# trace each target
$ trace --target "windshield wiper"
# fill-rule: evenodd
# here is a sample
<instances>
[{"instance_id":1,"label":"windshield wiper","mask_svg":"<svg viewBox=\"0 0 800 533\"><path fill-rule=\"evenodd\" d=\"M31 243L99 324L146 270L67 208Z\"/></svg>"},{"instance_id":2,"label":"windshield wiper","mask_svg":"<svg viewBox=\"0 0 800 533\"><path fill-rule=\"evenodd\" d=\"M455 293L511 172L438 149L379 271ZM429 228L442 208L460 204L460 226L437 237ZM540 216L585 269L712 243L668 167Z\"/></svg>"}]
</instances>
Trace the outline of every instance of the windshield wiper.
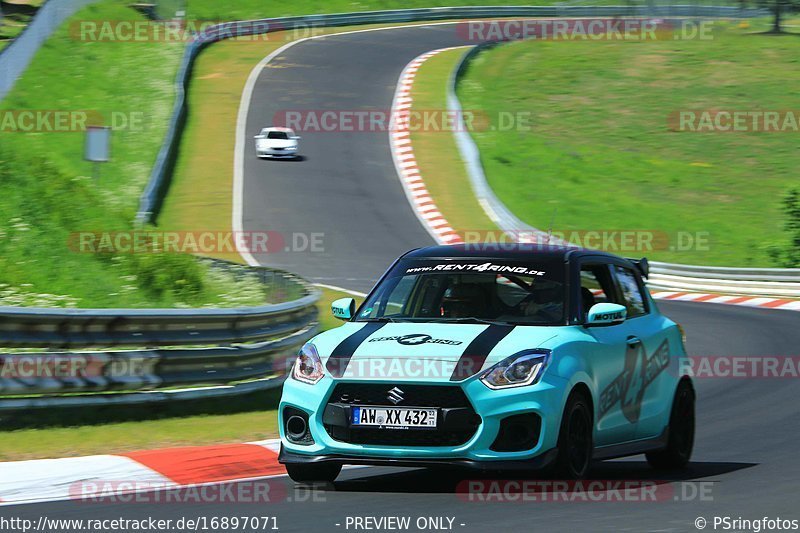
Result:
<instances>
[{"instance_id":1,"label":"windshield wiper","mask_svg":"<svg viewBox=\"0 0 800 533\"><path fill-rule=\"evenodd\" d=\"M370 322L385 323L389 323L402 322L404 319L392 317L380 317L376 318L360 318L355 321L358 322Z\"/></svg>"},{"instance_id":2,"label":"windshield wiper","mask_svg":"<svg viewBox=\"0 0 800 533\"><path fill-rule=\"evenodd\" d=\"M476 323L494 325L514 325L512 322L500 320L485 319L477 317L461 317L457 318L448 318L437 320L437 322L469 323Z\"/></svg>"}]
</instances>

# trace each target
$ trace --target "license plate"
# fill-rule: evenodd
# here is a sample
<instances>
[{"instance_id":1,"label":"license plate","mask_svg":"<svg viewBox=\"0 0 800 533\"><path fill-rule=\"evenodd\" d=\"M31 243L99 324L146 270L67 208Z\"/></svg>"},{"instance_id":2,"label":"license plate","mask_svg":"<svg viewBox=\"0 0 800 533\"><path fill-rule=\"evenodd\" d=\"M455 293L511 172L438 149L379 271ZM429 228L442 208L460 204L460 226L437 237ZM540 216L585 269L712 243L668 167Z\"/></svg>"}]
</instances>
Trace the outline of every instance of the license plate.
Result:
<instances>
[{"instance_id":1,"label":"license plate","mask_svg":"<svg viewBox=\"0 0 800 533\"><path fill-rule=\"evenodd\" d=\"M408 428L429 429L435 429L437 422L437 408L417 408L371 407L360 406L352 408L352 427L380 427L390 429L404 429Z\"/></svg>"}]
</instances>

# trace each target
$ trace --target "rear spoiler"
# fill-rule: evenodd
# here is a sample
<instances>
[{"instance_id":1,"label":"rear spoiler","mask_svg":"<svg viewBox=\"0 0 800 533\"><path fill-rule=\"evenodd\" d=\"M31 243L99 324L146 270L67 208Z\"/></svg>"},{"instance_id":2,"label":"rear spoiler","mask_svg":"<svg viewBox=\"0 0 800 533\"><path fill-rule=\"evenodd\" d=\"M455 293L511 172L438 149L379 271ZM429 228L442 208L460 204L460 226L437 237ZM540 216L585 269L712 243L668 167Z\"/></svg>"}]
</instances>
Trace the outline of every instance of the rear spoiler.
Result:
<instances>
[{"instance_id":1,"label":"rear spoiler","mask_svg":"<svg viewBox=\"0 0 800 533\"><path fill-rule=\"evenodd\" d=\"M649 264L648 259L644 257L640 259L629 258L625 258L632 263L633 263L644 279L649 277Z\"/></svg>"}]
</instances>

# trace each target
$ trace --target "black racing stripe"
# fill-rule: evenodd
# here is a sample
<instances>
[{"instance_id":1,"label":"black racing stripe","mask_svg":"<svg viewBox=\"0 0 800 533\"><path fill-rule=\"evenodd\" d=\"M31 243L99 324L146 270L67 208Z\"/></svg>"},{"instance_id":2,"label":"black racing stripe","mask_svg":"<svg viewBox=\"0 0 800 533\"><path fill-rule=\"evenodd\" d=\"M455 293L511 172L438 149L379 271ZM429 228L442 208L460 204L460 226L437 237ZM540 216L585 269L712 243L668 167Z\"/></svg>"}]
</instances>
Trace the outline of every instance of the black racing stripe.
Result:
<instances>
[{"instance_id":1,"label":"black racing stripe","mask_svg":"<svg viewBox=\"0 0 800 533\"><path fill-rule=\"evenodd\" d=\"M326 366L329 372L335 377L341 377L344 373L354 352L366 338L384 326L386 322L368 322L360 329L341 341L335 348L328 359Z\"/></svg>"},{"instance_id":2,"label":"black racing stripe","mask_svg":"<svg viewBox=\"0 0 800 533\"><path fill-rule=\"evenodd\" d=\"M468 378L477 373L483 366L489 354L494 347L514 329L514 326L508 325L490 325L473 340L467 347L458 362L449 381L460 381Z\"/></svg>"}]
</instances>

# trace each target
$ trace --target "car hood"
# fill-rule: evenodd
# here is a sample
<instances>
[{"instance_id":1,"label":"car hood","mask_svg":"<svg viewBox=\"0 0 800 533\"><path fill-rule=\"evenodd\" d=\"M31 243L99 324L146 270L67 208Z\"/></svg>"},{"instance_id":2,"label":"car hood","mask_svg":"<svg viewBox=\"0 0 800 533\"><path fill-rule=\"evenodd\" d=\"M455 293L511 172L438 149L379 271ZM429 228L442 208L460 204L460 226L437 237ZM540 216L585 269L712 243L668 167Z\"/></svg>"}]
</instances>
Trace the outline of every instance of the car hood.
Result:
<instances>
[{"instance_id":1,"label":"car hood","mask_svg":"<svg viewBox=\"0 0 800 533\"><path fill-rule=\"evenodd\" d=\"M343 326L320 334L312 340L328 372L335 377L349 379L437 381L461 381L487 369L503 359L524 349L545 348L554 345L561 327L511 326L472 324L348 322Z\"/></svg>"},{"instance_id":2,"label":"car hood","mask_svg":"<svg viewBox=\"0 0 800 533\"><path fill-rule=\"evenodd\" d=\"M257 145L260 148L284 148L293 147L297 145L297 141L290 139L259 139Z\"/></svg>"}]
</instances>

